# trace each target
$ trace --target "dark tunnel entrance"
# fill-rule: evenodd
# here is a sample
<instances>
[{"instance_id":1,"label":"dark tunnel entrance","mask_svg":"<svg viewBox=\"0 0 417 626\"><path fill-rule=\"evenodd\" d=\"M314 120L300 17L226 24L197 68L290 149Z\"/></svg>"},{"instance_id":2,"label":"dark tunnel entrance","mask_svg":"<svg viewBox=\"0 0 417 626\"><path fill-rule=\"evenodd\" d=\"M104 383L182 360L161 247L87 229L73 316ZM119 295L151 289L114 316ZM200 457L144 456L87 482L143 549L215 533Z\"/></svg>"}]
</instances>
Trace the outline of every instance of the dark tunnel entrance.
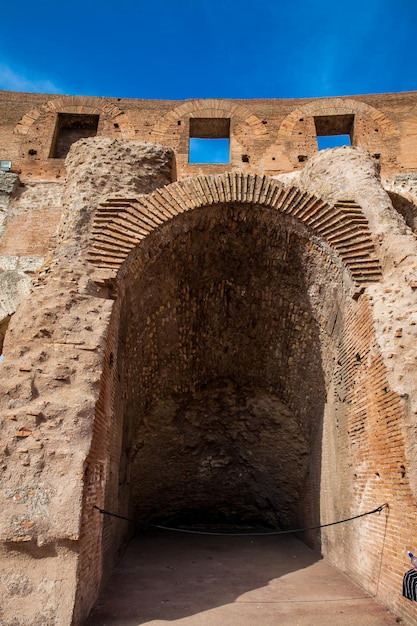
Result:
<instances>
[{"instance_id":1,"label":"dark tunnel entrance","mask_svg":"<svg viewBox=\"0 0 417 626\"><path fill-rule=\"evenodd\" d=\"M147 416L158 432L157 439L142 424L137 428L132 457L132 495L136 515L156 523L173 526L195 526L213 529L218 526L287 526L294 518L294 504L308 471L309 452L308 441L288 408L272 393L263 389L238 386L233 380L224 378L210 381L195 391L175 394L168 401L159 403Z\"/></svg>"},{"instance_id":2,"label":"dark tunnel entrance","mask_svg":"<svg viewBox=\"0 0 417 626\"><path fill-rule=\"evenodd\" d=\"M222 205L199 209L176 218L153 233L127 258L120 275L120 315L117 363L120 393L116 393L116 415L124 415L118 505L138 520L172 526L294 528L319 522L321 442L322 419L326 397L322 353L326 339L320 326L324 300L331 298L342 283L338 264L296 219L262 207Z\"/></svg>"}]
</instances>

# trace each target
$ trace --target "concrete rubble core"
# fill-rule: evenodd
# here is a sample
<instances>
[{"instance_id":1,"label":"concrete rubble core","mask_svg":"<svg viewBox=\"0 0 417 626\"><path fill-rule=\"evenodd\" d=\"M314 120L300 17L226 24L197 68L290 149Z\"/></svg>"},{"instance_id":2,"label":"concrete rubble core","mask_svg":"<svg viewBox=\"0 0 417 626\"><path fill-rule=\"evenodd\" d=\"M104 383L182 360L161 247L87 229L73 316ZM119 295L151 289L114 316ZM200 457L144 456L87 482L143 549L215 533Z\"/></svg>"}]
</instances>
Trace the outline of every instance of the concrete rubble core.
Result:
<instances>
[{"instance_id":1,"label":"concrete rubble core","mask_svg":"<svg viewBox=\"0 0 417 626\"><path fill-rule=\"evenodd\" d=\"M30 165L22 159L21 185L13 173L0 186L1 217L0 338L4 337L0 384L1 420L1 619L5 626L83 624L131 535L129 524L102 517L92 505L151 522L233 524L243 519L249 524L288 528L313 526L364 512L387 502L390 508L355 524L304 533L304 540L407 623L416 623L416 606L401 597L401 581L408 564L404 556L415 538L417 489L416 364L417 300L417 245L411 222L417 194L409 177L403 214L394 205L400 190L394 175L381 181L380 159L361 147L342 147L309 155L295 171L280 172L263 175L249 169L193 171L186 177L181 144L169 147L177 121L168 117L155 124L150 139L167 138L166 146L128 138L133 128L121 117L124 137L102 136L78 139L70 148L64 164L50 163L58 178L47 180L41 159L37 179L24 179ZM29 250L23 239L12 249L13 236L33 211L45 212L45 243ZM240 122L230 142L249 142L242 129L247 125L261 144L268 129L237 107ZM31 126L24 116L17 133L30 140ZM392 143L399 138L385 120L386 135ZM46 106L38 117L53 115Z\"/></svg>"}]
</instances>

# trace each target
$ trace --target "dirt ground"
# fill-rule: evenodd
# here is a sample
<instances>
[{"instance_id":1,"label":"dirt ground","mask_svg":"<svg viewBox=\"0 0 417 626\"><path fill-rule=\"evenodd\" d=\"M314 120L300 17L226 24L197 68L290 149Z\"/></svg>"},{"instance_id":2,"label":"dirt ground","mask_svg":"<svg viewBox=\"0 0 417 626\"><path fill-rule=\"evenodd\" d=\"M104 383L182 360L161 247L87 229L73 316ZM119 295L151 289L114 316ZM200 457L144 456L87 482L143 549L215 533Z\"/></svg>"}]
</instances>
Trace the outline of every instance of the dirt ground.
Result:
<instances>
[{"instance_id":1,"label":"dirt ground","mask_svg":"<svg viewBox=\"0 0 417 626\"><path fill-rule=\"evenodd\" d=\"M87 626L158 626L171 623L180 626L351 626L381 626L397 624L396 618L340 572L329 565L318 555L292 536L234 537L195 535L160 531L140 533L132 540L124 557L110 579L106 588L87 621Z\"/></svg>"}]
</instances>

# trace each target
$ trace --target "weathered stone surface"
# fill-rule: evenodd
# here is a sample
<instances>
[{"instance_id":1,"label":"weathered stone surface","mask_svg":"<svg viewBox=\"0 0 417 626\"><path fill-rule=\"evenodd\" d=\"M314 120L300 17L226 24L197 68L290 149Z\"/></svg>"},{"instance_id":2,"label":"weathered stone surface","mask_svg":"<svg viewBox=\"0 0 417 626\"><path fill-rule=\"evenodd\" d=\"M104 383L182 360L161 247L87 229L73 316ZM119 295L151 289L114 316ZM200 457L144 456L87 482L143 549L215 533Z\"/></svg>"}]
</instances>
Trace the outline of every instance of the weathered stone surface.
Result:
<instances>
[{"instance_id":1,"label":"weathered stone surface","mask_svg":"<svg viewBox=\"0 0 417 626\"><path fill-rule=\"evenodd\" d=\"M72 146L66 159L67 177L63 199L63 203L65 207L59 228L59 253L69 254L86 250L91 235L92 217L100 203L115 195L119 197L135 197L140 194L149 192L172 181L174 165L174 154L170 149L150 144L106 138L98 138L82 139Z\"/></svg>"},{"instance_id":2,"label":"weathered stone surface","mask_svg":"<svg viewBox=\"0 0 417 626\"><path fill-rule=\"evenodd\" d=\"M333 204L338 200L349 199L356 200L364 211L372 231L376 236L387 231L394 233L405 234L404 223L393 208L391 202L380 181L380 163L360 147L343 147L329 150L321 151L308 162L300 174L299 179L300 187L318 195Z\"/></svg>"},{"instance_id":3,"label":"weathered stone surface","mask_svg":"<svg viewBox=\"0 0 417 626\"><path fill-rule=\"evenodd\" d=\"M4 194L5 195L10 196L15 190L17 186L19 181L19 177L16 173L4 171L0 170L0 196Z\"/></svg>"},{"instance_id":4,"label":"weathered stone surface","mask_svg":"<svg viewBox=\"0 0 417 626\"><path fill-rule=\"evenodd\" d=\"M0 321L13 314L16 310L19 303L30 291L31 279L23 272L15 270L9 270L0 274Z\"/></svg>"},{"instance_id":5,"label":"weathered stone surface","mask_svg":"<svg viewBox=\"0 0 417 626\"><path fill-rule=\"evenodd\" d=\"M95 506L147 522L314 527L388 504L383 513L346 525L305 532L303 538L412 625L416 608L401 598L401 578L406 566L404 548L414 549L417 484L416 380L417 267L412 176L406 179L407 197L401 196L397 174L417 170L412 133L400 133L396 121L413 118L414 95L399 97L398 111L381 96L292 103L230 103L225 101L130 104L129 115L113 102L98 99L58 100L40 105L4 132L9 149L20 146L21 186L12 193L0 245L4 285L4 357L0 364L1 442L0 514L2 618L5 623L81 625L130 533L126 521L103 518ZM187 163L189 118L231 119L231 164L219 166ZM81 139L71 146L66 161L50 156L57 113L86 116L99 110L101 137ZM315 117L355 116L354 139L362 146L317 152ZM15 277L31 287L10 309ZM176 183L173 149L181 180ZM170 147L143 143L150 139Z\"/></svg>"},{"instance_id":6,"label":"weathered stone surface","mask_svg":"<svg viewBox=\"0 0 417 626\"><path fill-rule=\"evenodd\" d=\"M393 181L397 184L404 187L411 188L417 194L417 173L408 173L406 174L398 174L393 177Z\"/></svg>"},{"instance_id":7,"label":"weathered stone surface","mask_svg":"<svg viewBox=\"0 0 417 626\"><path fill-rule=\"evenodd\" d=\"M82 235L86 223L83 209L78 212L71 203L64 215L74 212L61 231L62 237L66 228L73 228L78 237L76 248L67 247L66 239L59 249L59 259L44 267L28 298L24 300L16 313L16 301L11 297L22 300L17 279L24 285L28 296L30 279L23 272L9 271L0 275L6 288L2 289L4 316L15 313L8 329L2 368L2 395L7 415L3 430L3 471L0 483L2 499L2 515L0 521L0 536L6 545L36 545L40 556L47 561L52 547L66 541L75 543L69 558L58 566L66 571L65 578L74 580L77 569L77 542L80 536L80 519L84 485L85 460L91 443L94 409L98 397L106 332L113 301L91 296L93 268L86 266L78 252L85 244ZM131 192L138 193L139 178L141 191L152 190L157 182L170 182L172 154L163 149L136 146L129 163L124 162L125 190L132 183ZM72 611L66 603L71 602L71 592L60 600L54 589L52 604L31 577L26 584L27 604L21 618L37 624L39 618L31 607L43 606L42 623L70 624ZM93 202L88 208L91 215L102 196L97 196L96 189L105 187L105 192L118 184L114 180L106 185L96 180L92 171L86 175L79 164L73 169L75 182L70 173L64 198L73 203L74 196ZM109 168L108 158L115 157L104 139L99 144L98 155L103 149L103 171ZM156 161L163 156L160 177L150 178L151 161ZM23 576L16 560L13 576ZM87 157L82 146L77 158ZM121 146L131 156L132 146ZM53 606L48 617L45 612L47 606ZM5 577L3 583L10 586L10 578ZM95 159L98 173L100 159ZM143 162L135 160L144 155Z\"/></svg>"},{"instance_id":8,"label":"weathered stone surface","mask_svg":"<svg viewBox=\"0 0 417 626\"><path fill-rule=\"evenodd\" d=\"M10 201L10 197L16 189L19 182L19 178L17 174L10 172L5 172L0 169L0 237L3 235L7 218L8 209Z\"/></svg>"},{"instance_id":9,"label":"weathered stone surface","mask_svg":"<svg viewBox=\"0 0 417 626\"><path fill-rule=\"evenodd\" d=\"M412 402L417 402L413 381L409 380L404 381L404 368L407 362L413 361L417 337L413 322L417 309L417 294L415 290L417 264L415 236L405 227L404 221L393 207L389 197L381 185L378 164L366 153L358 149L341 148L320 153L316 158L312 159L300 175L300 185L305 189L319 194L330 201L343 197L353 198L359 203L370 225L378 252L378 257L383 264L384 279L367 288L372 295L378 340L383 354L387 356L387 363L391 376L391 380L402 396L404 392L404 385L413 387ZM407 329L404 333L398 334L402 321L407 322ZM400 351L396 340L403 337ZM413 403L412 411L417 410Z\"/></svg>"}]
</instances>

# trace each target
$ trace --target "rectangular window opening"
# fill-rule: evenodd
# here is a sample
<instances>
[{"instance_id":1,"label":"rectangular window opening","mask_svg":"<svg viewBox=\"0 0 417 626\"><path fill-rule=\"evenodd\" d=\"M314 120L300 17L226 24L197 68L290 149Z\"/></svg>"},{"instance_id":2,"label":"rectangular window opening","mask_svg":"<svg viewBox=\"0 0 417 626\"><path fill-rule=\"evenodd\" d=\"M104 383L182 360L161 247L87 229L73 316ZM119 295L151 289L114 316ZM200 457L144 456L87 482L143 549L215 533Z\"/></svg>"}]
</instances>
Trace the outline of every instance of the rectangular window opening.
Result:
<instances>
[{"instance_id":1,"label":"rectangular window opening","mask_svg":"<svg viewBox=\"0 0 417 626\"><path fill-rule=\"evenodd\" d=\"M350 135L342 134L344 135L335 135L317 136L317 143L319 151L324 149L337 147L344 146L351 146L351 140Z\"/></svg>"},{"instance_id":2,"label":"rectangular window opening","mask_svg":"<svg viewBox=\"0 0 417 626\"><path fill-rule=\"evenodd\" d=\"M190 118L189 155L189 163L204 164L226 164L230 163L230 119L226 118Z\"/></svg>"},{"instance_id":3,"label":"rectangular window opening","mask_svg":"<svg viewBox=\"0 0 417 626\"><path fill-rule=\"evenodd\" d=\"M341 115L319 116L314 116L316 131L318 150L323 150L327 148L332 148L342 146L351 146L352 144L354 128L354 117L353 113L348 115Z\"/></svg>"},{"instance_id":4,"label":"rectangular window opening","mask_svg":"<svg viewBox=\"0 0 417 626\"><path fill-rule=\"evenodd\" d=\"M65 158L72 144L82 138L92 137L97 135L99 119L99 115L89 114L80 114L58 113L50 155L53 158Z\"/></svg>"}]
</instances>

